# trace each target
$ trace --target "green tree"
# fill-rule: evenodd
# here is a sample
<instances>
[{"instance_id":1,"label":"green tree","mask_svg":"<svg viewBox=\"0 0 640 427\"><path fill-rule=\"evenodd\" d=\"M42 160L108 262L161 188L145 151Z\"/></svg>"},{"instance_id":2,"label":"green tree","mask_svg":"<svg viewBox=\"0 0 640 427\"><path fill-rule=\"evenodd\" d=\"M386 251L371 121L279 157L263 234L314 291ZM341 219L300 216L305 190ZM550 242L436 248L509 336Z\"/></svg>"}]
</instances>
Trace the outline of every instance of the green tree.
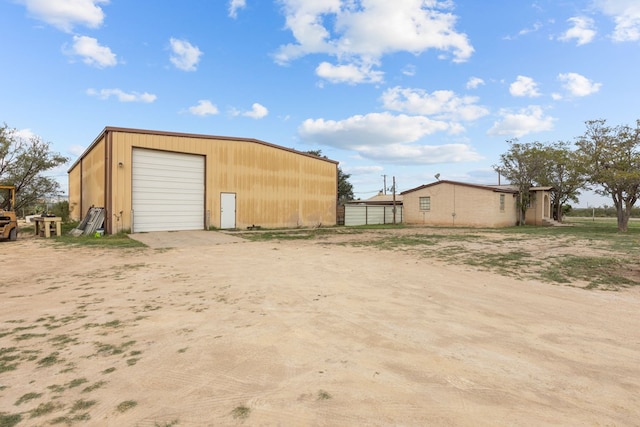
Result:
<instances>
[{"instance_id":1,"label":"green tree","mask_svg":"<svg viewBox=\"0 0 640 427\"><path fill-rule=\"evenodd\" d=\"M351 183L348 181L351 176L352 175L344 173L338 165L337 172L338 170L338 203L343 204L354 199L353 187ZM322 150L310 150L305 153L320 157L327 159L329 157L322 155Z\"/></svg>"},{"instance_id":2,"label":"green tree","mask_svg":"<svg viewBox=\"0 0 640 427\"><path fill-rule=\"evenodd\" d=\"M578 151L589 182L597 186L595 190L597 194L611 197L616 211L618 230L625 233L628 229L628 221L634 206L640 195L640 120L636 120L636 126L621 125L613 127L607 125L605 119L586 121L587 130L577 141Z\"/></svg>"},{"instance_id":3,"label":"green tree","mask_svg":"<svg viewBox=\"0 0 640 427\"><path fill-rule=\"evenodd\" d=\"M509 150L500 156L500 163L493 166L496 171L509 180L511 184L517 187L519 192L517 203L519 214L518 225L525 225L525 219L526 211L531 201L531 196L530 189L536 180L540 176L545 165L545 158L543 154L544 147L540 142L526 143L521 143L516 139L506 141L509 145Z\"/></svg>"},{"instance_id":4,"label":"green tree","mask_svg":"<svg viewBox=\"0 0 640 427\"><path fill-rule=\"evenodd\" d=\"M16 203L15 210L32 206L45 197L59 194L59 183L53 178L45 176L45 172L68 162L68 158L52 151L49 143L36 136L26 139L20 137L15 129L9 128L5 123L0 129L0 185L13 185L16 189Z\"/></svg>"},{"instance_id":5,"label":"green tree","mask_svg":"<svg viewBox=\"0 0 640 427\"><path fill-rule=\"evenodd\" d=\"M559 141L543 147L540 153L543 157L543 166L534 180L539 186L550 186L554 188L551 197L552 210L556 219L562 221L564 211L563 206L569 201L578 202L578 197L580 194L580 190L584 188L586 184L586 178L577 153L571 149L569 142Z\"/></svg>"}]
</instances>

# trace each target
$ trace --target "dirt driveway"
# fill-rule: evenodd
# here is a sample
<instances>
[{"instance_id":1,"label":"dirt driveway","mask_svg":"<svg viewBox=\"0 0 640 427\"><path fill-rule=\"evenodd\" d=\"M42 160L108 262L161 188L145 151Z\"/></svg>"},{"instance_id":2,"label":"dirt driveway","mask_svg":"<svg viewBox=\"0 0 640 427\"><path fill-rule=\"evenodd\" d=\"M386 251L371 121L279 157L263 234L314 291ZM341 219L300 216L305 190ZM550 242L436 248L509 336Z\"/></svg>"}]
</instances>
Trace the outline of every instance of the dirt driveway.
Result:
<instances>
[{"instance_id":1,"label":"dirt driveway","mask_svg":"<svg viewBox=\"0 0 640 427\"><path fill-rule=\"evenodd\" d=\"M640 294L636 287L614 292L587 290L527 280L515 280L466 267L448 265L411 254L319 241L248 242L167 249L122 249L74 248L32 238L0 244L3 261L0 274L0 425L197 426L243 425L322 426L355 426L638 425L640 418Z\"/></svg>"},{"instance_id":2,"label":"dirt driveway","mask_svg":"<svg viewBox=\"0 0 640 427\"><path fill-rule=\"evenodd\" d=\"M213 232L201 230L201 231L191 230L193 231L165 232L158 232L138 233L130 234L129 237L143 243L149 247L154 249L169 248L191 248L205 246L210 246L220 244L240 243L245 241L240 237L222 232Z\"/></svg>"}]
</instances>

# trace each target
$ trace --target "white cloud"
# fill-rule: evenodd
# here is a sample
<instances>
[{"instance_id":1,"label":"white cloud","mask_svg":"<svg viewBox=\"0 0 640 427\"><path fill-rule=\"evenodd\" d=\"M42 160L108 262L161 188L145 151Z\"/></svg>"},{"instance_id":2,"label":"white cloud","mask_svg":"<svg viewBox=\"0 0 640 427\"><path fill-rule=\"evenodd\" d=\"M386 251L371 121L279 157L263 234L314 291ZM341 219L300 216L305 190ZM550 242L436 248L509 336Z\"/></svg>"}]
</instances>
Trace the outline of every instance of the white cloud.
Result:
<instances>
[{"instance_id":1,"label":"white cloud","mask_svg":"<svg viewBox=\"0 0 640 427\"><path fill-rule=\"evenodd\" d=\"M477 104L479 98L470 96L458 96L453 91L445 90L440 90L429 93L420 89L394 87L385 91L382 96L382 100L385 108L394 111L423 115L433 116L438 119L445 120L452 120L473 121L490 113L488 109Z\"/></svg>"},{"instance_id":2,"label":"white cloud","mask_svg":"<svg viewBox=\"0 0 640 427\"><path fill-rule=\"evenodd\" d=\"M70 53L74 55L81 56L84 63L98 68L102 68L115 66L118 62L115 54L111 51L109 47L101 46L95 38L84 36L74 36L72 49Z\"/></svg>"},{"instance_id":3,"label":"white cloud","mask_svg":"<svg viewBox=\"0 0 640 427\"><path fill-rule=\"evenodd\" d=\"M426 145L392 144L384 147L369 146L361 148L359 151L362 157L382 162L410 165L451 163L479 161L483 158L469 146L465 144L449 144L433 146Z\"/></svg>"},{"instance_id":4,"label":"white cloud","mask_svg":"<svg viewBox=\"0 0 640 427\"><path fill-rule=\"evenodd\" d=\"M516 81L510 85L509 90L512 96L521 97L536 97L541 96L537 88L538 84L530 77L518 75Z\"/></svg>"},{"instance_id":5,"label":"white cloud","mask_svg":"<svg viewBox=\"0 0 640 427\"><path fill-rule=\"evenodd\" d=\"M488 131L488 135L500 135L517 137L521 137L533 132L549 131L553 129L553 124L556 119L550 116L545 116L543 109L539 106L533 105L515 112L505 109L500 111L501 120L494 122L492 128Z\"/></svg>"},{"instance_id":6,"label":"white cloud","mask_svg":"<svg viewBox=\"0 0 640 427\"><path fill-rule=\"evenodd\" d=\"M382 166L344 166L342 168L344 172L354 176L358 175L362 175L377 174L385 170Z\"/></svg>"},{"instance_id":7,"label":"white cloud","mask_svg":"<svg viewBox=\"0 0 640 427\"><path fill-rule=\"evenodd\" d=\"M105 100L113 96L117 98L121 102L137 102L150 103L154 102L157 98L155 94L133 92L127 93L119 89L105 89L97 90L93 89L89 89L85 92L89 95Z\"/></svg>"},{"instance_id":8,"label":"white cloud","mask_svg":"<svg viewBox=\"0 0 640 427\"><path fill-rule=\"evenodd\" d=\"M16 131L10 130L11 134L12 132L16 138L19 139L27 141L31 140L35 138L39 138L31 129L25 128L26 129L14 130Z\"/></svg>"},{"instance_id":9,"label":"white cloud","mask_svg":"<svg viewBox=\"0 0 640 427\"><path fill-rule=\"evenodd\" d=\"M186 40L171 38L170 42L172 53L170 60L178 69L185 71L195 71L201 56L203 54L198 47L194 46Z\"/></svg>"},{"instance_id":10,"label":"white cloud","mask_svg":"<svg viewBox=\"0 0 640 427\"><path fill-rule=\"evenodd\" d=\"M200 116L217 115L219 112L218 108L208 100L199 100L197 105L188 108L188 112L194 115Z\"/></svg>"},{"instance_id":11,"label":"white cloud","mask_svg":"<svg viewBox=\"0 0 640 427\"><path fill-rule=\"evenodd\" d=\"M268 114L268 109L262 105L258 103L253 103L252 106L252 110L248 111L242 113L243 116L252 118L256 119L260 119L266 117Z\"/></svg>"},{"instance_id":12,"label":"white cloud","mask_svg":"<svg viewBox=\"0 0 640 427\"><path fill-rule=\"evenodd\" d=\"M544 25L540 22L535 22L531 27L520 29L522 30L518 31L517 35L508 35L503 37L504 40L515 40L519 38L520 36L524 36L528 34L538 32Z\"/></svg>"},{"instance_id":13,"label":"white cloud","mask_svg":"<svg viewBox=\"0 0 640 427\"><path fill-rule=\"evenodd\" d=\"M235 19L237 16L237 11L246 7L246 0L230 0L229 5L229 16Z\"/></svg>"},{"instance_id":14,"label":"white cloud","mask_svg":"<svg viewBox=\"0 0 640 427\"><path fill-rule=\"evenodd\" d=\"M74 144L74 145L69 146L68 150L67 151L72 155L78 157L85 151L86 147L81 145Z\"/></svg>"},{"instance_id":15,"label":"white cloud","mask_svg":"<svg viewBox=\"0 0 640 427\"><path fill-rule=\"evenodd\" d=\"M594 38L597 32L593 29L594 23L593 19L586 17L580 16L569 18L567 21L574 25L564 33L558 40L569 41L575 39L578 46L590 43Z\"/></svg>"},{"instance_id":16,"label":"white cloud","mask_svg":"<svg viewBox=\"0 0 640 427\"><path fill-rule=\"evenodd\" d=\"M420 116L396 115L386 113L372 113L365 115L358 115L339 121L319 119L306 119L298 130L304 140L320 144L344 148L355 148L372 144L383 145L394 143L401 143L414 142L423 137L434 133L451 130L450 125L446 122L433 120Z\"/></svg>"},{"instance_id":17,"label":"white cloud","mask_svg":"<svg viewBox=\"0 0 640 427\"><path fill-rule=\"evenodd\" d=\"M320 77L327 80L332 83L347 83L351 84L364 83L378 83L383 81L384 72L378 71L374 71L368 66L363 66L359 67L353 64L343 65L333 65L327 62L322 62L316 69L316 74Z\"/></svg>"},{"instance_id":18,"label":"white cloud","mask_svg":"<svg viewBox=\"0 0 640 427\"><path fill-rule=\"evenodd\" d=\"M105 16L100 4L108 4L110 0L18 0L25 5L29 13L36 18L45 22L65 32L71 32L76 25L82 25L91 28L96 28L102 25Z\"/></svg>"},{"instance_id":19,"label":"white cloud","mask_svg":"<svg viewBox=\"0 0 640 427\"><path fill-rule=\"evenodd\" d=\"M416 144L423 137L439 132L455 133L460 130L457 125L435 120L422 116L394 115L390 113L373 113L365 115L356 115L340 121L317 119L306 119L298 129L301 139L310 144L330 146L355 151L362 157L384 162L392 162L406 164L421 164L478 160L481 157L465 144L453 144L436 146Z\"/></svg>"},{"instance_id":20,"label":"white cloud","mask_svg":"<svg viewBox=\"0 0 640 427\"><path fill-rule=\"evenodd\" d=\"M595 83L589 79L577 73L565 73L558 75L558 79L563 83L563 88L567 90L571 96L582 97L587 96L595 93L599 91L602 85L601 83Z\"/></svg>"},{"instance_id":21,"label":"white cloud","mask_svg":"<svg viewBox=\"0 0 640 427\"><path fill-rule=\"evenodd\" d=\"M531 28L525 28L519 31L518 34L520 36L539 31L543 26L543 24L539 22L535 22Z\"/></svg>"},{"instance_id":22,"label":"white cloud","mask_svg":"<svg viewBox=\"0 0 640 427\"><path fill-rule=\"evenodd\" d=\"M483 79L476 77L472 77L467 81L466 85L466 89L475 89L481 85L484 85L485 83Z\"/></svg>"},{"instance_id":23,"label":"white cloud","mask_svg":"<svg viewBox=\"0 0 640 427\"><path fill-rule=\"evenodd\" d=\"M594 3L604 14L613 17L616 27L611 37L615 42L640 41L640 3L636 0L595 0Z\"/></svg>"},{"instance_id":24,"label":"white cloud","mask_svg":"<svg viewBox=\"0 0 640 427\"><path fill-rule=\"evenodd\" d=\"M411 77L415 75L416 73L416 68L414 65L410 64L409 64L403 68L402 73L403 74Z\"/></svg>"},{"instance_id":25,"label":"white cloud","mask_svg":"<svg viewBox=\"0 0 640 427\"><path fill-rule=\"evenodd\" d=\"M315 0L311 1L289 0L281 0L286 18L286 26L292 33L296 42L280 46L275 55L276 62L284 64L308 54L325 54L336 57L341 64L354 63L357 69L365 70L378 63L384 55L399 52L410 52L417 55L428 50L433 49L452 54L454 62L464 62L471 56L474 50L465 34L456 31L455 26L457 17L450 12L452 1L424 0L399 0L392 2L385 0Z\"/></svg>"}]
</instances>

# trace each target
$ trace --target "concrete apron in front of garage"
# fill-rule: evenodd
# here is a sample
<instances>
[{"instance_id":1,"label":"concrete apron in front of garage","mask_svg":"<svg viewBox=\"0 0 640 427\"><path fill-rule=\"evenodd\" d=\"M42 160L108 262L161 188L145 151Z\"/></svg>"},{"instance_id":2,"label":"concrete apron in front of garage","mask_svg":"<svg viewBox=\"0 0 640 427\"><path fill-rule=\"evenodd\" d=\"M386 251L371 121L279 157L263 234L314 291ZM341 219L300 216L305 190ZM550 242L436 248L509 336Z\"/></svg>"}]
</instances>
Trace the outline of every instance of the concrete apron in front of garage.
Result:
<instances>
[{"instance_id":1,"label":"concrete apron in front of garage","mask_svg":"<svg viewBox=\"0 0 640 427\"><path fill-rule=\"evenodd\" d=\"M237 243L246 242L242 238L223 233L224 232L197 230L189 231L164 231L137 233L127 235L133 239L141 242L151 248L157 249L160 248L181 248L201 246L209 246L221 244Z\"/></svg>"}]
</instances>

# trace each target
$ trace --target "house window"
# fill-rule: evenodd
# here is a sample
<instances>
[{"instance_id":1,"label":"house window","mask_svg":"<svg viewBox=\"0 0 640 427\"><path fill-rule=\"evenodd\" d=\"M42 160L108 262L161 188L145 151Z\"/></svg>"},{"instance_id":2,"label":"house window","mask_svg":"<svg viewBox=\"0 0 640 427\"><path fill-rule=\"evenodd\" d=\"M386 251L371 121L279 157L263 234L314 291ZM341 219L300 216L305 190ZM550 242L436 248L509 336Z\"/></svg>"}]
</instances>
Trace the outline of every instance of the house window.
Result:
<instances>
[{"instance_id":1,"label":"house window","mask_svg":"<svg viewBox=\"0 0 640 427\"><path fill-rule=\"evenodd\" d=\"M423 211L429 211L431 207L430 198L430 196L426 196L428 197L421 197L419 198L419 202L420 210Z\"/></svg>"},{"instance_id":2,"label":"house window","mask_svg":"<svg viewBox=\"0 0 640 427\"><path fill-rule=\"evenodd\" d=\"M500 211L504 211L505 209L505 196L506 195L502 194L500 196Z\"/></svg>"}]
</instances>

